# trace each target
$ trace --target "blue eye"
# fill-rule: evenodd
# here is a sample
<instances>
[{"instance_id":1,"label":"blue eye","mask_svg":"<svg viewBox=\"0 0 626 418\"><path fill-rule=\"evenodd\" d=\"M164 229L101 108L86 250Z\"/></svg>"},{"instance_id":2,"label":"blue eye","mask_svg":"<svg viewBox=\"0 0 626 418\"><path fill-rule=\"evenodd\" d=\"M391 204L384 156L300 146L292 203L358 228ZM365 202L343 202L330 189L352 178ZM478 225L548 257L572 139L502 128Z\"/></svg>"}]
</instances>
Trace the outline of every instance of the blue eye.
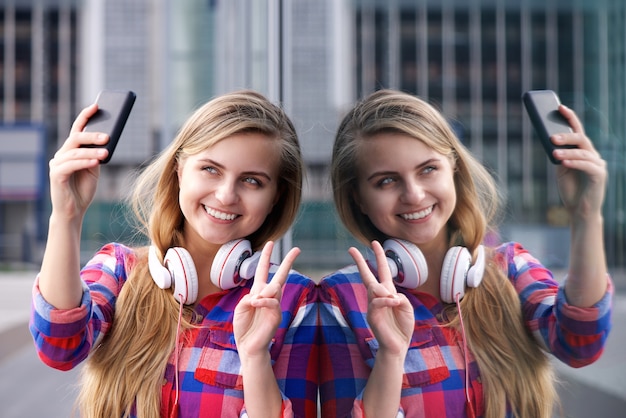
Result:
<instances>
[{"instance_id":1,"label":"blue eye","mask_svg":"<svg viewBox=\"0 0 626 418\"><path fill-rule=\"evenodd\" d=\"M254 185L258 186L262 185L260 184L262 183L255 178L251 177L248 177L244 179L244 182Z\"/></svg>"},{"instance_id":2,"label":"blue eye","mask_svg":"<svg viewBox=\"0 0 626 418\"><path fill-rule=\"evenodd\" d=\"M379 187L383 187L386 186L395 182L395 179L391 177L385 177L381 179L375 184Z\"/></svg>"}]
</instances>

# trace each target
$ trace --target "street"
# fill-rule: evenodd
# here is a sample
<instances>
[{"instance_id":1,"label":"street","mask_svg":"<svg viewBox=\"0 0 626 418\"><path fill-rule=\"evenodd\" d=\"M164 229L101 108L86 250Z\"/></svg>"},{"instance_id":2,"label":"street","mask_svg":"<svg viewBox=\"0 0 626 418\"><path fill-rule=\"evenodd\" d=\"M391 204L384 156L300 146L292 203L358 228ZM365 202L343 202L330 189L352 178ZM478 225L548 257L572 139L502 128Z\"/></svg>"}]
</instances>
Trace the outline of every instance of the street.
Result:
<instances>
[{"instance_id":1,"label":"street","mask_svg":"<svg viewBox=\"0 0 626 418\"><path fill-rule=\"evenodd\" d=\"M75 386L78 381L79 369L63 372L52 369L43 364L37 357L32 342L14 352L0 363L0 414L1 418L33 418L37 417L56 418L67 418L71 416L76 393Z\"/></svg>"}]
</instances>

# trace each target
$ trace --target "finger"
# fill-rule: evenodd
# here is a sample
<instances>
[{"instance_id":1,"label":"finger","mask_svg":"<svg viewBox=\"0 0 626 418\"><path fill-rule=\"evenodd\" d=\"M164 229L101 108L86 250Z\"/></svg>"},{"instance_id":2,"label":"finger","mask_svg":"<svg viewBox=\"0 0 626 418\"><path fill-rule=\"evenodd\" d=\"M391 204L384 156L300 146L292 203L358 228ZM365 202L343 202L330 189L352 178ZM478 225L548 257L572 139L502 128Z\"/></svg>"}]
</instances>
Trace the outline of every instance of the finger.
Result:
<instances>
[{"instance_id":1,"label":"finger","mask_svg":"<svg viewBox=\"0 0 626 418\"><path fill-rule=\"evenodd\" d=\"M572 128L574 132L584 134L584 128L581 122L574 111L565 105L561 104L559 108L559 112L563 115L568 122Z\"/></svg>"},{"instance_id":2,"label":"finger","mask_svg":"<svg viewBox=\"0 0 626 418\"><path fill-rule=\"evenodd\" d=\"M595 148L591 140L583 133L568 133L564 134L558 134L551 137L551 142L557 146L572 146L575 148L560 148L566 150L574 150L574 151L569 154L573 156L578 156L578 158L601 158L600 154ZM575 150L587 152L587 154L578 152ZM558 154L554 155L559 158Z\"/></svg>"},{"instance_id":3,"label":"finger","mask_svg":"<svg viewBox=\"0 0 626 418\"><path fill-rule=\"evenodd\" d=\"M65 160L55 159L50 161L49 164L50 178L51 182L56 180L64 182L73 174L85 170L92 170L95 177L97 178L100 170L100 159L96 158L86 158L82 159L69 159Z\"/></svg>"},{"instance_id":4,"label":"finger","mask_svg":"<svg viewBox=\"0 0 626 418\"><path fill-rule=\"evenodd\" d=\"M75 160L104 159L108 154L108 149L99 146L91 147L85 147L82 145L104 145L108 140L108 136L103 134L96 134L87 136L77 135L73 135L68 138L61 148L58 149L54 156L55 160L63 162L68 161Z\"/></svg>"},{"instance_id":5,"label":"finger","mask_svg":"<svg viewBox=\"0 0 626 418\"><path fill-rule=\"evenodd\" d=\"M365 259L357 248L352 247L348 250L355 262L360 273L361 279L368 290L372 292L375 297L386 297L393 293L376 279ZM386 258L385 258L383 263L387 263ZM375 247L374 249L375 253L377 250ZM379 260L377 256L377 262Z\"/></svg>"},{"instance_id":6,"label":"finger","mask_svg":"<svg viewBox=\"0 0 626 418\"><path fill-rule=\"evenodd\" d=\"M300 249L298 247L294 247L287 253L276 272L267 286L261 291L260 295L264 297L276 297L281 291L287 280L293 264L300 253Z\"/></svg>"},{"instance_id":7,"label":"finger","mask_svg":"<svg viewBox=\"0 0 626 418\"><path fill-rule=\"evenodd\" d=\"M377 240L372 242L372 248L376 257L378 269L378 280L390 293L395 294L396 290L391 273L388 259L382 246Z\"/></svg>"},{"instance_id":8,"label":"finger","mask_svg":"<svg viewBox=\"0 0 626 418\"><path fill-rule=\"evenodd\" d=\"M594 149L584 149L582 143L580 147L577 144L577 148L560 148L554 150L554 155L558 160L563 161L567 160L570 161L576 161L589 164L596 165L600 167L604 165L604 161L598 152Z\"/></svg>"},{"instance_id":9,"label":"finger","mask_svg":"<svg viewBox=\"0 0 626 418\"><path fill-rule=\"evenodd\" d=\"M82 132L87 123L88 119L92 116L97 112L98 108L97 104L94 103L82 109L72 124L70 132Z\"/></svg>"},{"instance_id":10,"label":"finger","mask_svg":"<svg viewBox=\"0 0 626 418\"><path fill-rule=\"evenodd\" d=\"M256 269L252 287L250 293L253 294L258 294L266 285L269 269L271 257L273 249L274 243L273 241L268 241L264 246L261 253Z\"/></svg>"},{"instance_id":11,"label":"finger","mask_svg":"<svg viewBox=\"0 0 626 418\"><path fill-rule=\"evenodd\" d=\"M370 303L371 303L372 308L378 309L387 308L393 308L398 306L403 302L397 294L395 295L389 295L386 297L377 297L372 299Z\"/></svg>"},{"instance_id":12,"label":"finger","mask_svg":"<svg viewBox=\"0 0 626 418\"><path fill-rule=\"evenodd\" d=\"M561 161L563 167L587 173L590 177L601 176L603 179L606 175L606 163L603 159L576 158L570 155L568 158L567 154L558 152L558 157Z\"/></svg>"},{"instance_id":13,"label":"finger","mask_svg":"<svg viewBox=\"0 0 626 418\"><path fill-rule=\"evenodd\" d=\"M365 259L361 253L356 247L351 247L347 250L355 262L359 271L362 280L366 287L368 287L377 282L377 281L370 269L370 268Z\"/></svg>"},{"instance_id":14,"label":"finger","mask_svg":"<svg viewBox=\"0 0 626 418\"><path fill-rule=\"evenodd\" d=\"M274 298L268 297L253 297L250 301L250 305L255 308L280 309L280 301Z\"/></svg>"}]
</instances>

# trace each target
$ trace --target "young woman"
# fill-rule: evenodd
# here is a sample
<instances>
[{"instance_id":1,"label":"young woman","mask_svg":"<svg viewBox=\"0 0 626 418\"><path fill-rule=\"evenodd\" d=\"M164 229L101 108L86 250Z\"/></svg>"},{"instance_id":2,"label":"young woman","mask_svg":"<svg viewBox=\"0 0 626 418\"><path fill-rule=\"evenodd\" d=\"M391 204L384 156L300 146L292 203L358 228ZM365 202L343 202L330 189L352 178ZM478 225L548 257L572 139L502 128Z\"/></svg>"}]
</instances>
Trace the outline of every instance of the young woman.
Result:
<instances>
[{"instance_id":1,"label":"young woman","mask_svg":"<svg viewBox=\"0 0 626 418\"><path fill-rule=\"evenodd\" d=\"M185 123L175 139L138 177L130 204L151 246L133 248L116 242L103 246L81 270L79 265L81 225L96 190L101 161L107 154L102 148L80 147L87 144L102 145L109 139L106 135L82 131L88 119L97 111L97 104L85 108L74 122L69 137L50 162L51 212L48 240L40 272L34 285L31 330L41 359L50 366L66 371L86 359L78 405L82 417L172 416L187 417L317 417L317 403L315 335L316 307L314 282L290 269L300 250L292 248L279 267L270 264L273 241L284 234L296 216L301 196L303 164L295 128L282 110L255 92L241 91L217 97L198 109Z\"/></svg>"},{"instance_id":2,"label":"young woman","mask_svg":"<svg viewBox=\"0 0 626 418\"><path fill-rule=\"evenodd\" d=\"M509 242L489 249L482 245L497 212L498 192L490 175L459 141L441 114L422 100L401 92L382 90L359 102L342 120L334 144L331 174L336 208L345 226L361 242L372 247L373 255L365 257L355 248L348 250L356 263L324 278L321 284L320 390L323 416L412 417L551 417L556 399L553 374L547 352L575 368L591 363L600 356L610 327L611 282L608 278L603 247L602 207L607 174L605 166L574 113L563 105L560 110L575 131L551 138L558 145L570 144L578 147L556 151L559 190L571 222L570 262L568 275L561 287L546 268L518 243Z\"/></svg>"}]
</instances>

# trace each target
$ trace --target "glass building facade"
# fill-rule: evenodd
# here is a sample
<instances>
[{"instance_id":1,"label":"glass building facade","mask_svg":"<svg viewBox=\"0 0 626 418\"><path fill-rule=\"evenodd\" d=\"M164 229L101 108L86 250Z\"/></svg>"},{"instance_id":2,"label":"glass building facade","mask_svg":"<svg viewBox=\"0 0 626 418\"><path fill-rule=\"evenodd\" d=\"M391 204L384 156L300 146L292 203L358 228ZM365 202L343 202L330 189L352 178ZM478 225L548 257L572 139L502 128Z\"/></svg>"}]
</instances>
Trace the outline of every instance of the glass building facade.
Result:
<instances>
[{"instance_id":1,"label":"glass building facade","mask_svg":"<svg viewBox=\"0 0 626 418\"><path fill-rule=\"evenodd\" d=\"M624 162L626 148L624 118L626 67L625 69L626 5L618 1L459 1L373 1L355 1L355 84L358 97L382 87L391 87L417 94L439 107L455 127L466 144L494 173L507 194L506 217L502 226L503 238L530 240L545 257L547 263L566 266L567 250L567 221L556 189L555 170L547 160L523 107L521 98L524 91L536 89L551 89L558 93L562 102L574 109L584 122L587 133L608 163L610 180L605 209L607 247L610 264L626 264L624 210L626 199L626 177Z\"/></svg>"},{"instance_id":2,"label":"glass building facade","mask_svg":"<svg viewBox=\"0 0 626 418\"><path fill-rule=\"evenodd\" d=\"M84 232L86 254L104 241L130 237L119 206L129 175L170 141L182 121L199 104L217 94L240 88L253 88L282 104L292 117L300 135L308 170L303 209L284 244L301 246L300 267L330 270L350 261L345 248L354 244L335 218L327 174L334 132L345 109L355 100L379 88L395 88L416 94L441 108L466 144L492 171L507 195L506 213L501 226L501 238L522 241L549 266L566 266L568 231L556 188L553 170L537 140L521 103L522 92L532 89L552 89L583 118L587 132L609 165L609 181L605 206L606 244L610 266L626 266L626 174L624 169L626 124L626 5L621 1L505 0L190 0L182 2L171 0L99 0L67 1L6 0L0 4L0 118L5 127L18 122L44 125L47 160L65 137L74 115L104 87L127 87L138 92L138 99L111 166L103 171L101 185ZM47 209L44 198L38 202L0 201L0 237L17 234L30 237L16 250L7 252L0 239L0 259L28 258L35 262L46 231Z\"/></svg>"},{"instance_id":3,"label":"glass building facade","mask_svg":"<svg viewBox=\"0 0 626 418\"><path fill-rule=\"evenodd\" d=\"M295 243L308 248L313 260L328 260L329 264L350 261L341 250L352 243L334 217L326 180L333 130L347 104L380 88L395 88L418 95L441 109L465 143L492 172L506 195L506 207L500 230L501 240L520 240L546 264L555 268L566 267L569 258L567 217L558 197L554 168L545 155L522 105L521 95L529 89L552 89L580 116L590 137L608 164L609 180L604 210L607 257L610 265L622 266L626 264L625 234L626 178L624 163L626 148L624 119L626 86L625 33L626 5L618 1L544 1L528 0L516 2L493 0L458 1L355 0L342 2L320 2L326 13L325 24L311 25L317 15L308 1L294 1L291 25L298 28L291 41L325 48L326 54L314 54L317 65L305 66L295 62L292 71L295 78L304 72L309 78L293 84L294 116L299 123L311 113L324 122L324 131L312 121L299 125L305 147L313 145L314 151L308 153L309 171L313 179L303 216L293 230ZM331 117L319 113L311 102L323 105L333 113ZM319 74L325 72L325 89L318 81ZM304 52L293 49L294 56Z\"/></svg>"}]
</instances>

